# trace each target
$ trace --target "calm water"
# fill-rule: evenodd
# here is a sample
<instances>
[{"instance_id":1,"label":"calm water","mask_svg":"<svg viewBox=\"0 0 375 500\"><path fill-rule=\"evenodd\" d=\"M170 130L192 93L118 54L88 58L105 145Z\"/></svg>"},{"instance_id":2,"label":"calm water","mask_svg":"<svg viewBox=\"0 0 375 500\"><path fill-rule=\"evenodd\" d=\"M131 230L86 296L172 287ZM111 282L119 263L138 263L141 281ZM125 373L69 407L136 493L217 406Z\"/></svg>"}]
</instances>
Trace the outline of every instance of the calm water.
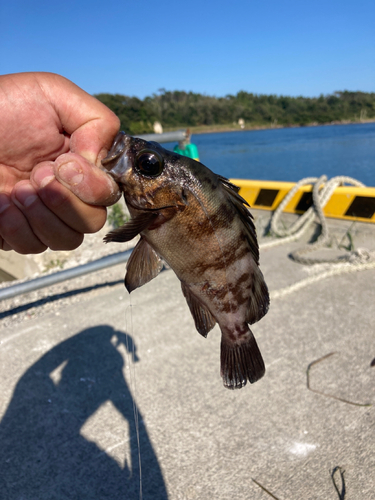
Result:
<instances>
[{"instance_id":1,"label":"calm water","mask_svg":"<svg viewBox=\"0 0 375 500\"><path fill-rule=\"evenodd\" d=\"M346 175L359 180L369 186L375 186L375 123L367 124L337 125L237 132L192 135L192 142L197 145L201 162L217 173L227 177L287 181L297 181L304 177L326 175L330 178L339 175Z\"/></svg>"}]
</instances>

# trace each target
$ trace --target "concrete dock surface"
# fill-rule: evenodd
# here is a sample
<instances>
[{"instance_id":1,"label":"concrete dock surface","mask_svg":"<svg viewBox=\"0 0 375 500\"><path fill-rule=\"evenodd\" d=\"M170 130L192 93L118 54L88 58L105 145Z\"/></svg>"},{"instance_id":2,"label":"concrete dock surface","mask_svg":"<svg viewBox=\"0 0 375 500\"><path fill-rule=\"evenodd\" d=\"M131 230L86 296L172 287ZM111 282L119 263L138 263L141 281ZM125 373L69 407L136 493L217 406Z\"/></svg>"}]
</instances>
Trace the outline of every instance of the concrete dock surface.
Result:
<instances>
[{"instance_id":1,"label":"concrete dock surface","mask_svg":"<svg viewBox=\"0 0 375 500\"><path fill-rule=\"evenodd\" d=\"M169 269L129 296L122 283L123 265L49 289L43 298L36 292L0 304L0 499L15 500L92 499L213 500L343 500L375 500L375 268L327 275L331 264L301 265L288 258L291 251L301 247L301 241L261 250L261 267L273 297L269 313L252 328L266 364L266 374L259 382L234 391L224 389L220 375L220 332L217 326L205 339L198 334L174 272ZM361 233L361 246L375 250L374 228L368 224ZM291 284L316 276L298 289L286 289Z\"/></svg>"}]
</instances>

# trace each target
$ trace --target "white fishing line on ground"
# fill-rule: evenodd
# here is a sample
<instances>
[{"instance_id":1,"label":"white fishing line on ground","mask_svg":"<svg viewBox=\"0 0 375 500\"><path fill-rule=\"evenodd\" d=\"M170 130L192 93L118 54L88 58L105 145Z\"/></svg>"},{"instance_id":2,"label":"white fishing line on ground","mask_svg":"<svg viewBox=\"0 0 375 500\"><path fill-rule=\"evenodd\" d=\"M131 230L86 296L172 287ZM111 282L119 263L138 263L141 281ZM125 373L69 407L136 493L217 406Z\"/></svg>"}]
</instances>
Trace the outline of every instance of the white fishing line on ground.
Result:
<instances>
[{"instance_id":1,"label":"white fishing line on ground","mask_svg":"<svg viewBox=\"0 0 375 500\"><path fill-rule=\"evenodd\" d=\"M142 500L143 496L142 491L142 478L141 455L140 445L139 424L139 414L136 402L137 393L136 380L136 369L135 364L136 354L134 338L133 317L133 307L130 294L129 295L129 304L125 309L124 316L125 314L126 344L126 361L129 368L129 381L132 400L133 410L135 425L137 442L138 454L139 478L139 500ZM129 336L131 340L131 350L129 346ZM132 464L132 473L134 469L134 464ZM128 320L128 315L130 319Z\"/></svg>"}]
</instances>

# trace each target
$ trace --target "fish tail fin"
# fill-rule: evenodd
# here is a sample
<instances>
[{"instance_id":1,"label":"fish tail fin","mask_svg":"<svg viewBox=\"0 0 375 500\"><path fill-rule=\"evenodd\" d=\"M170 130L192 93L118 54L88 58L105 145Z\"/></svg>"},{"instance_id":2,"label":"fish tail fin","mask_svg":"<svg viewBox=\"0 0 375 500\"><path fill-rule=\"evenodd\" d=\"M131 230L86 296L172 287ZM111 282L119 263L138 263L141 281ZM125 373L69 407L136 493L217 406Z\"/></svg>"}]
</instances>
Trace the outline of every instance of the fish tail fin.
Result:
<instances>
[{"instance_id":1,"label":"fish tail fin","mask_svg":"<svg viewBox=\"0 0 375 500\"><path fill-rule=\"evenodd\" d=\"M222 338L221 347L221 374L224 386L229 389L237 389L245 386L248 380L253 383L260 379L265 374L265 368L263 359L254 336L249 328L247 333L237 341L232 341Z\"/></svg>"}]
</instances>

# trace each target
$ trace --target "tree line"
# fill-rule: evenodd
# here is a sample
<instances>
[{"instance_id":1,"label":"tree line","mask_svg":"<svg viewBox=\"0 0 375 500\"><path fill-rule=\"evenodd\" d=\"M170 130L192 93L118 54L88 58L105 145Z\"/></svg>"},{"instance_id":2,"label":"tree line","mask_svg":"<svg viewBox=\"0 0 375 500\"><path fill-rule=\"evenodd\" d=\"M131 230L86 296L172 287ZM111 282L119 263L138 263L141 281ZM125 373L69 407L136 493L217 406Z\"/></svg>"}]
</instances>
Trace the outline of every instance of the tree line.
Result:
<instances>
[{"instance_id":1,"label":"tree line","mask_svg":"<svg viewBox=\"0 0 375 500\"><path fill-rule=\"evenodd\" d=\"M153 131L153 124L156 120L161 123L165 129L205 126L237 124L239 119L244 119L246 126L273 126L277 125L286 126L329 123L340 121L359 121L369 119L375 119L375 93L344 91L337 91L330 95L322 95L310 98L255 94L241 91L234 95L227 95L223 97L215 97L192 92L178 91L167 91L161 88L157 93L142 99L119 94L100 93L94 96L109 107L121 120L121 129L130 134L148 133Z\"/></svg>"}]
</instances>

